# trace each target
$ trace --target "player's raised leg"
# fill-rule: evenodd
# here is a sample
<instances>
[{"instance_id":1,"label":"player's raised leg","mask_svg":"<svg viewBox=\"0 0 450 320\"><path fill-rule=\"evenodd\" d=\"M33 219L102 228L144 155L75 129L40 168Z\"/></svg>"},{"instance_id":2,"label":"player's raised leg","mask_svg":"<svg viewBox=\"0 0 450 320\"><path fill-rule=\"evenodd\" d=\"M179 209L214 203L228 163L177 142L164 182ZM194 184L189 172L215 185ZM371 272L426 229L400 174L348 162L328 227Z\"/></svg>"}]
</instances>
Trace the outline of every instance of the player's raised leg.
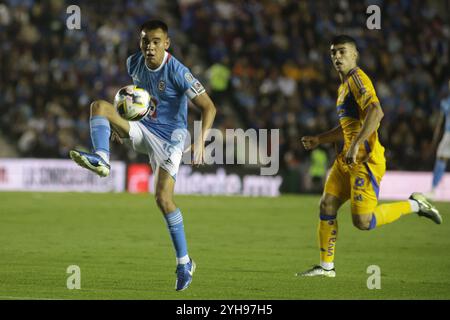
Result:
<instances>
[{"instance_id":1,"label":"player's raised leg","mask_svg":"<svg viewBox=\"0 0 450 320\"><path fill-rule=\"evenodd\" d=\"M351 206L352 218L354 226L361 230L371 230L382 225L388 224L397 220L401 217L412 213L416 213L420 216L424 216L439 224L443 221L437 209L420 193L413 193L408 200L378 205L379 186L381 179L384 174L384 166L373 166L371 169L368 165L364 165L360 170L353 173L351 179L352 190L351 193Z\"/></svg>"},{"instance_id":2,"label":"player's raised leg","mask_svg":"<svg viewBox=\"0 0 450 320\"><path fill-rule=\"evenodd\" d=\"M318 228L318 235L320 251L320 264L312 267L312 268L304 272L297 273L296 276L320 276L335 277L336 275L334 265L335 248L338 231L337 212L343 202L337 197L325 192L320 201L320 212Z\"/></svg>"},{"instance_id":3,"label":"player's raised leg","mask_svg":"<svg viewBox=\"0 0 450 320\"><path fill-rule=\"evenodd\" d=\"M378 205L374 210L374 212L369 214L362 214L352 213L353 224L360 230L371 230L382 225L391 223L397 220L401 217L412 213L416 213L420 216L423 216L431 220L437 224L442 224L442 218L435 206L428 201L422 193L413 193L407 201L403 201Z\"/></svg>"},{"instance_id":4,"label":"player's raised leg","mask_svg":"<svg viewBox=\"0 0 450 320\"><path fill-rule=\"evenodd\" d=\"M92 103L91 106L90 129L93 148L94 153L88 153L76 150L71 150L69 154L74 161L81 166L94 172L102 177L108 176L110 171L109 158L110 151L109 144L109 140L111 132L111 125L120 137L128 137L128 133L130 128L128 121L124 120L116 111L112 104L103 100L97 100Z\"/></svg>"},{"instance_id":5,"label":"player's raised leg","mask_svg":"<svg viewBox=\"0 0 450 320\"><path fill-rule=\"evenodd\" d=\"M177 262L176 275L177 275L176 284L176 290L179 291L186 290L192 281L192 277L196 266L194 261L188 255L187 243L185 235L183 219L182 213L173 200L175 181L173 177L165 170L160 167L156 169L156 175L155 198L158 206L163 214L166 221L173 245L175 249Z\"/></svg>"}]
</instances>

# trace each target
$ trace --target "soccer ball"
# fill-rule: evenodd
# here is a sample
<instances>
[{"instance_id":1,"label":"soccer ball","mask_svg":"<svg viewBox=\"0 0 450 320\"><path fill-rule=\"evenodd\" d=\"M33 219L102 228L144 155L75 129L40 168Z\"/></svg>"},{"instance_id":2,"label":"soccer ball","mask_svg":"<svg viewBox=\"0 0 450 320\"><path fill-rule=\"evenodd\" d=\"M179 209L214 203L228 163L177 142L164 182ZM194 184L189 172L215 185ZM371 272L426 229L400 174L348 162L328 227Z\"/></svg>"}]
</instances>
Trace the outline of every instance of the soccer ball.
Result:
<instances>
[{"instance_id":1,"label":"soccer ball","mask_svg":"<svg viewBox=\"0 0 450 320\"><path fill-rule=\"evenodd\" d=\"M126 120L131 121L139 121L150 113L155 107L150 94L144 89L133 85L129 85L119 89L114 99L114 106L118 112L120 116Z\"/></svg>"}]
</instances>

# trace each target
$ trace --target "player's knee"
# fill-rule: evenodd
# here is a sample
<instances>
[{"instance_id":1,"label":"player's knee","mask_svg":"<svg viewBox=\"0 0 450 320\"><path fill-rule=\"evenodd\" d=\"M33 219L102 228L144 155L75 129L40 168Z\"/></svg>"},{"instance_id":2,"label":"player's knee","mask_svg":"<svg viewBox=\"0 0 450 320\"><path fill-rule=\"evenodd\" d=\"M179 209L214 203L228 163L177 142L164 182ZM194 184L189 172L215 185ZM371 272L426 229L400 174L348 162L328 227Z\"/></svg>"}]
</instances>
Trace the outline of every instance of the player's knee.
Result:
<instances>
[{"instance_id":1,"label":"player's knee","mask_svg":"<svg viewBox=\"0 0 450 320\"><path fill-rule=\"evenodd\" d=\"M170 195L170 194L162 192L157 192L155 196L155 199L158 206L163 213L167 213L171 212L174 206L172 198Z\"/></svg>"},{"instance_id":2,"label":"player's knee","mask_svg":"<svg viewBox=\"0 0 450 320\"><path fill-rule=\"evenodd\" d=\"M322 198L319 205L320 207L320 214L323 215L332 216L336 216L336 213L337 211L335 207L334 202L326 198Z\"/></svg>"},{"instance_id":3,"label":"player's knee","mask_svg":"<svg viewBox=\"0 0 450 320\"><path fill-rule=\"evenodd\" d=\"M362 230L366 230L364 231L370 230L370 221L364 220L366 219L361 219L357 216L353 216L352 218L353 224L357 229Z\"/></svg>"},{"instance_id":4,"label":"player's knee","mask_svg":"<svg viewBox=\"0 0 450 320\"><path fill-rule=\"evenodd\" d=\"M107 116L109 112L109 104L102 100L97 100L93 102L92 102L90 107L91 109L91 116L97 116L99 115L103 116Z\"/></svg>"}]
</instances>

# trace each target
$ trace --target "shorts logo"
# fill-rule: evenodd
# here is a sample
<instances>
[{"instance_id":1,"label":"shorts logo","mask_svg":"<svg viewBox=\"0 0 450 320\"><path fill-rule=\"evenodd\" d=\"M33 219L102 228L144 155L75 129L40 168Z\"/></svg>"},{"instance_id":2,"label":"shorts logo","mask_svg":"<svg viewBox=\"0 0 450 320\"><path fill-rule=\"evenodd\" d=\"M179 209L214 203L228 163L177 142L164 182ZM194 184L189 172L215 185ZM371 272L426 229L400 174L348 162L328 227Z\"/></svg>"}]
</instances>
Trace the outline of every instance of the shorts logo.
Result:
<instances>
[{"instance_id":1,"label":"shorts logo","mask_svg":"<svg viewBox=\"0 0 450 320\"><path fill-rule=\"evenodd\" d=\"M364 186L364 178L357 177L355 180L355 187L360 187Z\"/></svg>"},{"instance_id":2,"label":"shorts logo","mask_svg":"<svg viewBox=\"0 0 450 320\"><path fill-rule=\"evenodd\" d=\"M193 75L190 73L186 73L184 76L187 82L189 82L189 83L193 81L194 79Z\"/></svg>"},{"instance_id":3,"label":"shorts logo","mask_svg":"<svg viewBox=\"0 0 450 320\"><path fill-rule=\"evenodd\" d=\"M158 84L158 90L162 92L165 90L166 86L165 82L162 80L160 80Z\"/></svg>"}]
</instances>

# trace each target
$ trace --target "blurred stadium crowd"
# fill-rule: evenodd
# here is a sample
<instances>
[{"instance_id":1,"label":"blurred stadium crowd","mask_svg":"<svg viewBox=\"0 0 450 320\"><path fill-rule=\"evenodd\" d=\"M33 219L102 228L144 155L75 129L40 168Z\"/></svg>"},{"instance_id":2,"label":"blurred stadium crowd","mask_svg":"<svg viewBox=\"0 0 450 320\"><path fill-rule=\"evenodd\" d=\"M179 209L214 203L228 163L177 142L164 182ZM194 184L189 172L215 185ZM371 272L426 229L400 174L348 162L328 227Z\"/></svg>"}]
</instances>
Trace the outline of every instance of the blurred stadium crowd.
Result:
<instances>
[{"instance_id":1,"label":"blurred stadium crowd","mask_svg":"<svg viewBox=\"0 0 450 320\"><path fill-rule=\"evenodd\" d=\"M126 72L125 59L138 48L138 26L152 16L164 20L169 26L172 43L171 50L208 88L219 111L214 126L218 128L280 128L281 146L281 167L288 172L302 171L309 165L310 155L302 149L298 139L303 135L319 133L336 125L335 99L339 81L329 58L329 40L337 33L346 33L356 38L360 51L360 66L372 77L385 113L379 134L385 147L389 170L432 170L435 150L430 145L440 99L447 94L445 78L449 76L450 30L447 1L400 0L396 1L305 1L291 0L269 1L182 0L176 1L66 1L6 0L0 7L0 115L1 131L15 146L22 157L67 157L69 149L78 146L90 149L89 126L89 103L95 99L112 100L117 88L132 82ZM366 29L366 9L369 4L379 4L382 13L381 30ZM77 3L81 9L81 30L68 30L66 7ZM114 147L115 158L131 161L139 160L133 152L121 147ZM192 109L190 123L200 115ZM332 146L326 148L331 159L334 153Z\"/></svg>"}]
</instances>

